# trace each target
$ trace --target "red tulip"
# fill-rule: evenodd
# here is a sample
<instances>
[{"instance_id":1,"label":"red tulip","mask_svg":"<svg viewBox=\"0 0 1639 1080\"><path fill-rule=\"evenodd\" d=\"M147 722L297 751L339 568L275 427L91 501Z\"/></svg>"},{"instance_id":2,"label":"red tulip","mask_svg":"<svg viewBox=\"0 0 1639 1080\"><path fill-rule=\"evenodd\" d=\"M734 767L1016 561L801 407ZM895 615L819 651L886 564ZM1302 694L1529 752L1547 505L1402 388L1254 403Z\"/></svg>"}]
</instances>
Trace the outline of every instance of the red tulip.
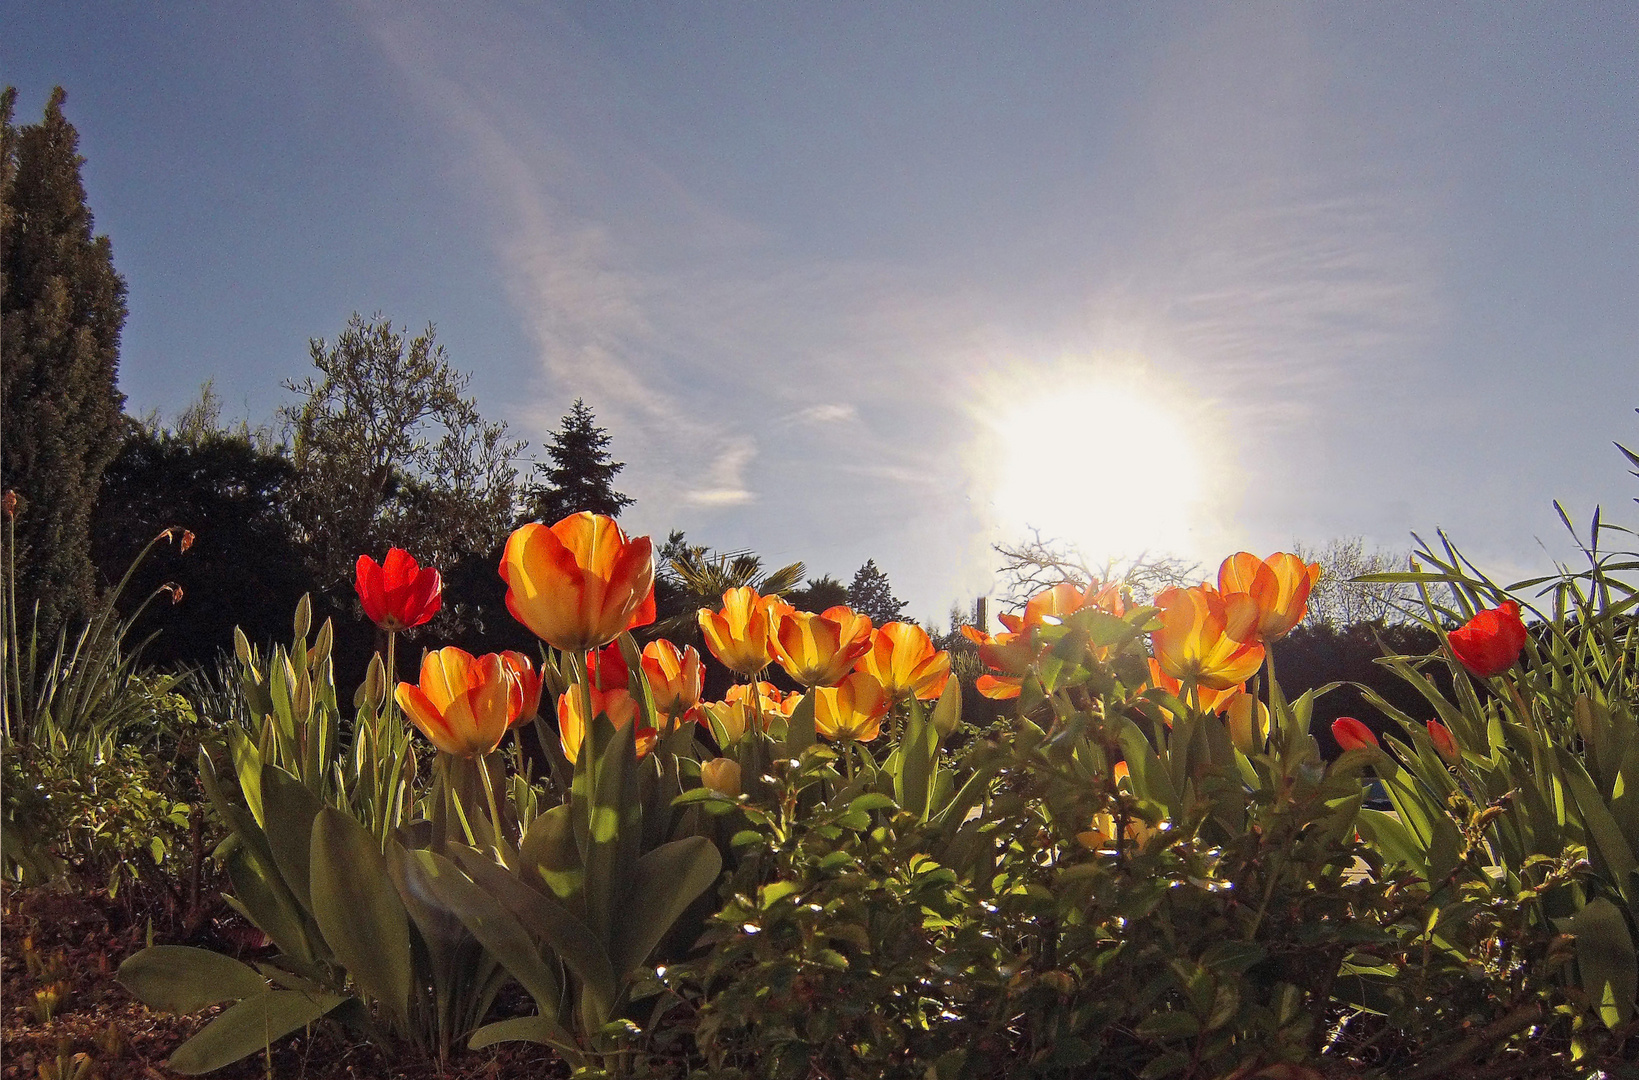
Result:
<instances>
[{"instance_id":1,"label":"red tulip","mask_svg":"<svg viewBox=\"0 0 1639 1080\"><path fill-rule=\"evenodd\" d=\"M416 559L403 549L395 547L390 549L380 566L368 555L359 556L356 571L356 589L367 617L385 631L400 631L427 623L441 608L441 578L437 569L420 567Z\"/></svg>"},{"instance_id":2,"label":"red tulip","mask_svg":"<svg viewBox=\"0 0 1639 1080\"><path fill-rule=\"evenodd\" d=\"M1526 630L1520 615L1520 607L1516 602L1506 601L1500 607L1479 612L1462 627L1448 635L1452 652L1458 661L1477 678L1489 678L1502 674L1516 662L1526 642Z\"/></svg>"},{"instance_id":3,"label":"red tulip","mask_svg":"<svg viewBox=\"0 0 1639 1080\"><path fill-rule=\"evenodd\" d=\"M1451 731L1438 720L1428 720L1427 729L1434 746L1440 757L1450 764L1457 764L1461 759L1461 751Z\"/></svg>"},{"instance_id":4,"label":"red tulip","mask_svg":"<svg viewBox=\"0 0 1639 1080\"><path fill-rule=\"evenodd\" d=\"M1366 748L1379 749L1379 743L1374 733L1363 722L1351 717L1341 717L1333 722L1332 731L1335 740L1344 751Z\"/></svg>"}]
</instances>

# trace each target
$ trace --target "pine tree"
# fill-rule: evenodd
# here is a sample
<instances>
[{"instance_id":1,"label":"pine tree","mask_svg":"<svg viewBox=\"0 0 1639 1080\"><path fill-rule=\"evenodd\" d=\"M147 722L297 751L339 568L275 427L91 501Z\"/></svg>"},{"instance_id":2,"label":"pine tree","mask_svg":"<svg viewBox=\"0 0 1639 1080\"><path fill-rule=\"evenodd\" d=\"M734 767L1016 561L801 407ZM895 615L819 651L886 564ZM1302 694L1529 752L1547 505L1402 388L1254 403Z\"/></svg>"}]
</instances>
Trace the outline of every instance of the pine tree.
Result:
<instances>
[{"instance_id":1,"label":"pine tree","mask_svg":"<svg viewBox=\"0 0 1639 1080\"><path fill-rule=\"evenodd\" d=\"M571 514L588 511L614 518L635 500L613 489L614 478L624 467L624 463L611 460L608 448L611 440L606 430L596 425L593 410L577 397L570 413L562 418L560 429L551 435L547 451L552 463L538 463L536 467L540 482L525 491L527 517L550 525Z\"/></svg>"},{"instance_id":2,"label":"pine tree","mask_svg":"<svg viewBox=\"0 0 1639 1080\"><path fill-rule=\"evenodd\" d=\"M0 484L19 493L16 563L19 612L27 613L38 600L38 629L50 635L80 614L93 598L95 577L90 556L90 521L104 470L119 451L125 430L117 379L119 340L126 316L125 283L113 268L109 238L95 235L82 180L77 131L62 114L65 93L60 86L53 91L40 123L14 129L15 87L0 93L0 323Z\"/></svg>"},{"instance_id":3,"label":"pine tree","mask_svg":"<svg viewBox=\"0 0 1639 1080\"><path fill-rule=\"evenodd\" d=\"M876 626L898 620L908 602L899 600L893 594L891 584L886 574L877 567L873 559L869 559L856 573L848 589L848 605L857 612L869 616Z\"/></svg>"}]
</instances>

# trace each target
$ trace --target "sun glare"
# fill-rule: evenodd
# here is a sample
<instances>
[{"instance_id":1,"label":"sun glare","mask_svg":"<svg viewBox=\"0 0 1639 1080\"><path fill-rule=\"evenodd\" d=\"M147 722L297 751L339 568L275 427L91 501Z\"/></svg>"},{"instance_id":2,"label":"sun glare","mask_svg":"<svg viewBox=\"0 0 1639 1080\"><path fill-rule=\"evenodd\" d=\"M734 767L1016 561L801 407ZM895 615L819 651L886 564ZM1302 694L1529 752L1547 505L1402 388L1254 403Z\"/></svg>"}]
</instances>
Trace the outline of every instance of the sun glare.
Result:
<instances>
[{"instance_id":1,"label":"sun glare","mask_svg":"<svg viewBox=\"0 0 1639 1080\"><path fill-rule=\"evenodd\" d=\"M1035 529L1043 538L1074 545L1092 565L1144 555L1190 555L1201 545L1207 490L1202 424L1197 410L1157 387L1142 371L1124 373L1084 373L1044 379L1038 387L1024 389L1013 379L1001 393L1008 403L988 414L993 437L989 467L995 525L1002 540L1019 540Z\"/></svg>"}]
</instances>

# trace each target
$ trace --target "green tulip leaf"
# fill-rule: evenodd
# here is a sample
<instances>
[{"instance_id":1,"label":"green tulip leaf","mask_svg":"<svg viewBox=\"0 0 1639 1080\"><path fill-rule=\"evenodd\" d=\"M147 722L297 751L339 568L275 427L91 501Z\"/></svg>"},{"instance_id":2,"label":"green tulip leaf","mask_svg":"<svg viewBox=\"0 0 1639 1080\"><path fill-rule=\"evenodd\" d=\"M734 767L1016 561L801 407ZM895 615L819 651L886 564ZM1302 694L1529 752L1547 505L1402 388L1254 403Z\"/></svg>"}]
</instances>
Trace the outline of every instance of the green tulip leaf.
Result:
<instances>
[{"instance_id":1,"label":"green tulip leaf","mask_svg":"<svg viewBox=\"0 0 1639 1080\"><path fill-rule=\"evenodd\" d=\"M531 996L542 1014L556 1014L562 1002L562 986L548 964L544 962L534 941L519 922L501 903L463 874L450 860L432 852L417 852L412 854L426 871L425 878L440 901L457 916L474 938L511 973Z\"/></svg>"},{"instance_id":2,"label":"green tulip leaf","mask_svg":"<svg viewBox=\"0 0 1639 1080\"><path fill-rule=\"evenodd\" d=\"M344 996L275 990L244 999L218 1016L179 1048L166 1063L167 1067L184 1075L199 1075L225 1066L266 1048L275 1041L313 1022L350 998Z\"/></svg>"},{"instance_id":3,"label":"green tulip leaf","mask_svg":"<svg viewBox=\"0 0 1639 1080\"><path fill-rule=\"evenodd\" d=\"M312 837L311 888L314 918L332 952L366 994L384 1004L401 1025L406 1025L413 974L408 918L373 836L348 814L328 806L315 819Z\"/></svg>"},{"instance_id":4,"label":"green tulip leaf","mask_svg":"<svg viewBox=\"0 0 1639 1080\"><path fill-rule=\"evenodd\" d=\"M574 910L580 910L585 876L574 835L570 808L566 805L558 805L540 814L531 824L519 844L519 864L526 873L537 879L561 902Z\"/></svg>"},{"instance_id":5,"label":"green tulip leaf","mask_svg":"<svg viewBox=\"0 0 1639 1080\"><path fill-rule=\"evenodd\" d=\"M322 807L321 803L296 777L276 766L268 764L262 767L261 785L264 819L263 825L274 862L297 901L310 908L310 864L313 823Z\"/></svg>"},{"instance_id":6,"label":"green tulip leaf","mask_svg":"<svg viewBox=\"0 0 1639 1080\"><path fill-rule=\"evenodd\" d=\"M1639 957L1620 909L1607 899L1600 897L1591 901L1569 920L1570 931L1574 936L1582 988L1588 995L1602 1022L1613 1031L1627 1021L1635 1012L1635 1000L1639 993Z\"/></svg>"},{"instance_id":7,"label":"green tulip leaf","mask_svg":"<svg viewBox=\"0 0 1639 1080\"><path fill-rule=\"evenodd\" d=\"M895 797L901 806L922 821L928 816L932 775L938 759L938 734L921 703L912 698L910 704L908 722L899 748L900 760L893 776Z\"/></svg>"},{"instance_id":8,"label":"green tulip leaf","mask_svg":"<svg viewBox=\"0 0 1639 1080\"><path fill-rule=\"evenodd\" d=\"M541 1015L509 1019L489 1024L475 1030L468 1043L469 1049L478 1050L507 1041L521 1041L549 1045L568 1056L572 1064L579 1060L580 1049L571 1035L554 1019Z\"/></svg>"},{"instance_id":9,"label":"green tulip leaf","mask_svg":"<svg viewBox=\"0 0 1639 1080\"><path fill-rule=\"evenodd\" d=\"M617 979L623 979L644 962L686 909L715 882L722 867L722 859L715 845L705 837L693 836L670 842L652 850L638 860L633 876L633 885L624 916L616 930L611 956Z\"/></svg>"},{"instance_id":10,"label":"green tulip leaf","mask_svg":"<svg viewBox=\"0 0 1639 1080\"><path fill-rule=\"evenodd\" d=\"M804 750L814 745L817 735L815 724L815 694L810 690L800 699L787 723L785 742L785 755L791 759L799 758Z\"/></svg>"},{"instance_id":11,"label":"green tulip leaf","mask_svg":"<svg viewBox=\"0 0 1639 1080\"><path fill-rule=\"evenodd\" d=\"M251 997L267 992L267 981L254 969L228 956L202 949L184 946L161 945L148 947L126 959L117 970L116 980L150 1008L182 1014L193 1013L221 1002Z\"/></svg>"}]
</instances>

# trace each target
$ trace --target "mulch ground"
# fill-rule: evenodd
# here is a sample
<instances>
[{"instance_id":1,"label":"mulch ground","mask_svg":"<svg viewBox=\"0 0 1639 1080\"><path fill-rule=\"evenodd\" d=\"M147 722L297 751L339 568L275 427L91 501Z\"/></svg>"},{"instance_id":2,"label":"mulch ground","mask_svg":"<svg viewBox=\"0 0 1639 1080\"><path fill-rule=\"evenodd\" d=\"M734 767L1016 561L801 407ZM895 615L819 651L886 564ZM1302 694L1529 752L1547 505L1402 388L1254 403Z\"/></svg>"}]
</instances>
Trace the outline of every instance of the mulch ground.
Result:
<instances>
[{"instance_id":1,"label":"mulch ground","mask_svg":"<svg viewBox=\"0 0 1639 1080\"><path fill-rule=\"evenodd\" d=\"M178 1075L163 1066L168 1056L221 1010L214 1009L188 1017L149 1011L113 979L121 961L145 946L149 925L101 894L6 888L0 898L0 1078L22 1080L170 1080ZM500 1077L561 1078L569 1073L547 1048L514 1042L481 1051L455 1050L444 1067L412 1057L394 1058L331 1023L320 1023L309 1036L294 1036L274 1045L267 1056L259 1054L209 1075L227 1080L363 1080L493 1080ZM259 935L235 916L222 916L184 942L155 927L154 943L186 943L250 958Z\"/></svg>"}]
</instances>

